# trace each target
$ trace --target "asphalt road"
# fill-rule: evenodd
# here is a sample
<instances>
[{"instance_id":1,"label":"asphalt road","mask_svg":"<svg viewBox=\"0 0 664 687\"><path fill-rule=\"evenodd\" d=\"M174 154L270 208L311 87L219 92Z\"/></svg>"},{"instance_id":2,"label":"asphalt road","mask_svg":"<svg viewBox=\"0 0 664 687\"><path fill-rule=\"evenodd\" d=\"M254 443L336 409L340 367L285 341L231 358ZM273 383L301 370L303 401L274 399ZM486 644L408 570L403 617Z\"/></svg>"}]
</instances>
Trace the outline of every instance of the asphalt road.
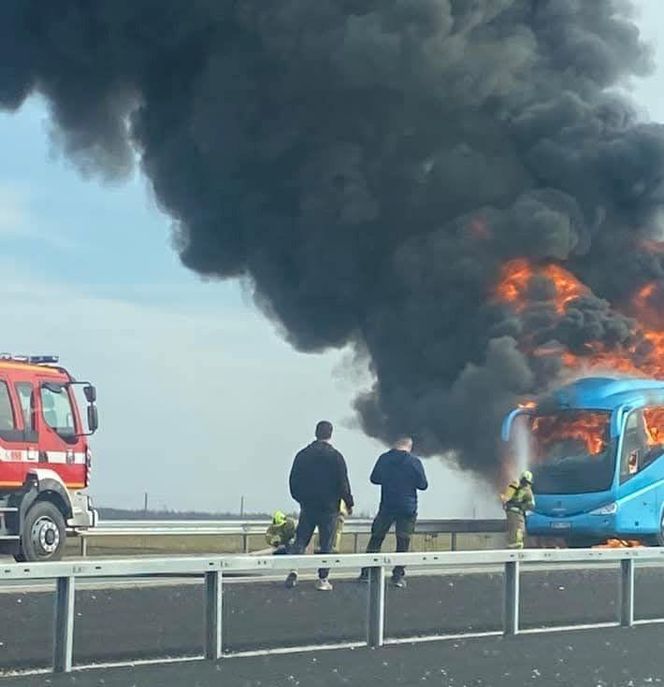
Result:
<instances>
[{"instance_id":1,"label":"asphalt road","mask_svg":"<svg viewBox=\"0 0 664 687\"><path fill-rule=\"evenodd\" d=\"M228 658L216 664L205 662L86 671L66 676L8 678L0 682L5 687L135 687L274 687L425 687L429 685L447 687L652 687L663 683L664 628L660 624L627 629L590 630L523 636L507 639L497 638L462 640L390 646L375 650L361 649L243 658Z\"/></svg>"},{"instance_id":2,"label":"asphalt road","mask_svg":"<svg viewBox=\"0 0 664 687\"><path fill-rule=\"evenodd\" d=\"M202 584L186 584L148 588L85 589L77 591L74 662L87 663L201 654L202 649L203 603ZM288 591L278 582L237 582L224 586L224 647L229 652L363 640L367 587L351 580L336 580L333 593L316 592L311 581L303 581L296 589ZM407 590L387 589L386 637L400 637L501 629L502 577L499 573L410 577ZM609 569L527 572L522 575L521 623L524 628L615 620L618 594L618 571ZM50 665L53 595L43 591L0 594L0 670ZM637 569L636 618L664 617L664 568ZM238 667L243 658L231 660ZM664 626L657 626L664 637Z\"/></svg>"}]
</instances>

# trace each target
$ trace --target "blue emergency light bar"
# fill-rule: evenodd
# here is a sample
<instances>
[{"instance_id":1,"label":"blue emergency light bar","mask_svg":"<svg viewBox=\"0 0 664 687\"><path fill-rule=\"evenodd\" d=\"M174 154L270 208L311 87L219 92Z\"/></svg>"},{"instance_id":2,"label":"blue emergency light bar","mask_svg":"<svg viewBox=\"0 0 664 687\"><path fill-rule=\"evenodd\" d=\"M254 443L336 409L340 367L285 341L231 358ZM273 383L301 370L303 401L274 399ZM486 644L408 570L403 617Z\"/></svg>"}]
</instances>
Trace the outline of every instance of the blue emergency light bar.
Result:
<instances>
[{"instance_id":1,"label":"blue emergency light bar","mask_svg":"<svg viewBox=\"0 0 664 687\"><path fill-rule=\"evenodd\" d=\"M31 364L42 364L40 365L57 364L59 361L59 356L55 355L19 355L7 353L0 353L0 360L9 360L19 362L23 362Z\"/></svg>"}]
</instances>

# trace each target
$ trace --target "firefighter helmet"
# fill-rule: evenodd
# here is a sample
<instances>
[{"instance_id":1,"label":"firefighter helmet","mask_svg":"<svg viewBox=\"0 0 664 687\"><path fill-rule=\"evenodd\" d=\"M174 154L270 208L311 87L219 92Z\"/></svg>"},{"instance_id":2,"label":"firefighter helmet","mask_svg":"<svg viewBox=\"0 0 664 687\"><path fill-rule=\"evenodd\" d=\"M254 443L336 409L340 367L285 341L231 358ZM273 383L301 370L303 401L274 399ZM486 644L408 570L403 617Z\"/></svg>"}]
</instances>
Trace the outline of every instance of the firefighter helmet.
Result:
<instances>
[{"instance_id":1,"label":"firefighter helmet","mask_svg":"<svg viewBox=\"0 0 664 687\"><path fill-rule=\"evenodd\" d=\"M275 511L273 515L272 521L274 525L279 525L283 524L286 520L286 516L283 512L279 511Z\"/></svg>"},{"instance_id":2,"label":"firefighter helmet","mask_svg":"<svg viewBox=\"0 0 664 687\"><path fill-rule=\"evenodd\" d=\"M531 471L529 470L525 470L521 473L520 480L523 482L527 482L528 484L532 484L533 482L533 475Z\"/></svg>"}]
</instances>

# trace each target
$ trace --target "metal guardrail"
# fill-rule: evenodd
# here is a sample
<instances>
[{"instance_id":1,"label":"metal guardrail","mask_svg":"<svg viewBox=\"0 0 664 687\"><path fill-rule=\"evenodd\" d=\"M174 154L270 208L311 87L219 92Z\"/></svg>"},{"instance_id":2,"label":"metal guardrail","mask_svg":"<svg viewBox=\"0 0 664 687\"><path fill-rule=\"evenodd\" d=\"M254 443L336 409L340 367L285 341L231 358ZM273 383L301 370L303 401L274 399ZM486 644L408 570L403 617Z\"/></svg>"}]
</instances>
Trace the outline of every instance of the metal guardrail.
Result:
<instances>
[{"instance_id":1,"label":"metal guardrail","mask_svg":"<svg viewBox=\"0 0 664 687\"><path fill-rule=\"evenodd\" d=\"M156 520L123 520L119 521L103 520L95 528L80 532L81 556L87 556L88 541L115 537L186 536L242 536L242 551L249 553L250 536L263 535L270 524L270 520L216 520L212 521L198 520L193 521L179 520L160 521ZM415 534L451 534L451 550L457 550L457 534L488 533L500 533L505 531L505 519L423 519L416 522ZM368 519L350 518L345 522L344 535L353 535L353 550L356 554L359 549L359 536L370 535L372 520Z\"/></svg>"},{"instance_id":2,"label":"metal guardrail","mask_svg":"<svg viewBox=\"0 0 664 687\"><path fill-rule=\"evenodd\" d=\"M205 629L204 654L206 659L217 660L223 658L222 629L222 598L223 578L225 573L277 572L284 573L293 569L313 571L321 567L339 570L370 568L367 597L366 644L376 649L385 643L385 591L386 569L395 565L405 565L411 568L420 568L454 570L461 566L502 565L504 569L504 597L503 634L509 636L519 634L520 568L522 563L592 563L613 562L620 565L619 612L615 625L630 626L634 624L634 602L635 562L657 561L664 564L664 549L650 549L524 550L471 551L431 553L319 555L313 556L267 556L263 557L233 556L131 559L23 564L12 564L0 567L0 582L23 580L56 580L53 667L54 672L72 671L73 643L75 615L75 582L80 579L149 576L156 577L201 576L205 581ZM636 622L656 622L660 619L649 619Z\"/></svg>"}]
</instances>

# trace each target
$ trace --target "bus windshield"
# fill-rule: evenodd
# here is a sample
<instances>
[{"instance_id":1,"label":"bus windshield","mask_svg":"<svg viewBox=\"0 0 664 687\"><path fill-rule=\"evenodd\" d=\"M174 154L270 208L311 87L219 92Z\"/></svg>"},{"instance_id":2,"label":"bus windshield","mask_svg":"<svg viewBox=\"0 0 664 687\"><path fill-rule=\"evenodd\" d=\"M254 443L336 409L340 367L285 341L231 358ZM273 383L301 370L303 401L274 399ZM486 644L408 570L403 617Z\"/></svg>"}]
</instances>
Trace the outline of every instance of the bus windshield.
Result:
<instances>
[{"instance_id":1,"label":"bus windshield","mask_svg":"<svg viewBox=\"0 0 664 687\"><path fill-rule=\"evenodd\" d=\"M615 447L609 437L610 413L605 411L565 410L553 414L532 416L529 420L531 463L534 467L534 489L535 493L574 494L608 490L613 482L615 461Z\"/></svg>"}]
</instances>

